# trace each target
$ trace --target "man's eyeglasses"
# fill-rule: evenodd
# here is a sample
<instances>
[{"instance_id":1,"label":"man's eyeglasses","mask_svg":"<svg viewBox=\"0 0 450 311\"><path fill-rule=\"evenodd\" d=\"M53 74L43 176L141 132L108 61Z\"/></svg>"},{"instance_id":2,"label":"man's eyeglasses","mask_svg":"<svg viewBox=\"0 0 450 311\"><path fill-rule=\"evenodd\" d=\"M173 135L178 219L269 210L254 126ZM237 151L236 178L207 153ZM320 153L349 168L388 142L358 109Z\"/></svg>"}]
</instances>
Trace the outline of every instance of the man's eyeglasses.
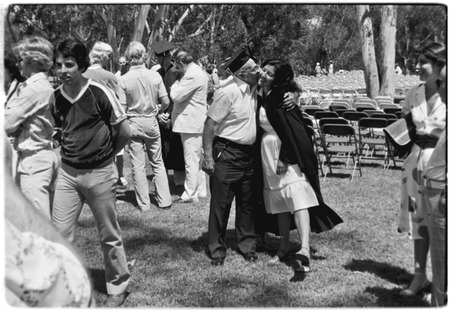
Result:
<instances>
[{"instance_id":1,"label":"man's eyeglasses","mask_svg":"<svg viewBox=\"0 0 450 311\"><path fill-rule=\"evenodd\" d=\"M126 62L120 62L122 63L118 63L121 65L126 65Z\"/></svg>"}]
</instances>

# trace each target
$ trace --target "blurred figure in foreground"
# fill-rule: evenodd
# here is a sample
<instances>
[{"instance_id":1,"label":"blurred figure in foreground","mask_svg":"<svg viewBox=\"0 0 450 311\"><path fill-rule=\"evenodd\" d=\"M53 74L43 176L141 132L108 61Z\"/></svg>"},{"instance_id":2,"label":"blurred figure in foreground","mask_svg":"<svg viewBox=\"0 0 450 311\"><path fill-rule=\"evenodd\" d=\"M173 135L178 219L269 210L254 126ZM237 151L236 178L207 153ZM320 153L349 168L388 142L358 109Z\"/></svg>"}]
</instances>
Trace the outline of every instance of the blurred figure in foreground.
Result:
<instances>
[{"instance_id":1,"label":"blurred figure in foreground","mask_svg":"<svg viewBox=\"0 0 450 311\"><path fill-rule=\"evenodd\" d=\"M83 308L95 306L91 284L86 267L77 250L55 229L50 221L33 207L14 183L8 169L11 164L11 158L6 157L4 164L5 174L4 181L5 191L8 195L8 199L4 201L5 219L4 235L5 247L4 252L5 267L5 299L10 306L23 308L28 307L79 307ZM5 136L3 136L4 151L6 155L10 154L10 145Z\"/></svg>"},{"instance_id":2,"label":"blurred figure in foreground","mask_svg":"<svg viewBox=\"0 0 450 311\"><path fill-rule=\"evenodd\" d=\"M447 272L448 270L447 251L447 178L446 174L447 168L447 156L446 152L447 140L447 126L441 134L434 150L431 155L424 173L422 193L423 202L429 215L429 221L428 226L430 237L430 251L432 267L432 285L431 306L436 307L446 306L447 302ZM447 105L447 89L446 68L445 60L441 60L442 68L436 81L436 85L442 101Z\"/></svg>"}]
</instances>

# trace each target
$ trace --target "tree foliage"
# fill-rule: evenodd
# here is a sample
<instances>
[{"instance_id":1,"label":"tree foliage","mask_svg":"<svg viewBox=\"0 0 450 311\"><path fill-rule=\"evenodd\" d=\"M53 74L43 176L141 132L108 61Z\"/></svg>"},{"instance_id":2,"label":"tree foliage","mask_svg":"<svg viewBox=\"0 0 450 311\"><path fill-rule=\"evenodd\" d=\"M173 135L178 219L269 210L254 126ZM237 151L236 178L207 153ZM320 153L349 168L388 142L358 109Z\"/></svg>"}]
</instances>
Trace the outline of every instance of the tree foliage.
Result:
<instances>
[{"instance_id":1,"label":"tree foliage","mask_svg":"<svg viewBox=\"0 0 450 311\"><path fill-rule=\"evenodd\" d=\"M358 35L359 29L355 5L351 4L203 4L146 4L148 10L142 15L142 5L134 4L82 4L78 5L22 4L9 6L5 20L5 48L9 48L17 41L28 35L42 35L55 44L68 36L80 38L89 48L97 40L109 42L115 50L115 57L123 53L129 42L136 38L141 38L142 43L147 47L150 42L164 38L191 52L195 59L208 56L210 61L216 63L230 55L242 43L249 44L258 58L263 59L274 56L287 58L292 64L297 74L311 74L316 61L324 65L333 60L335 69L351 70L362 69L361 44ZM397 14L396 61L411 71L415 63L415 50L425 42L432 40L443 41L446 37L446 7L442 5L399 5ZM370 5L373 27L375 46L379 46L379 32L381 20L381 5ZM144 16L141 21L137 23L139 16ZM378 57L380 52L376 51Z\"/></svg>"}]
</instances>

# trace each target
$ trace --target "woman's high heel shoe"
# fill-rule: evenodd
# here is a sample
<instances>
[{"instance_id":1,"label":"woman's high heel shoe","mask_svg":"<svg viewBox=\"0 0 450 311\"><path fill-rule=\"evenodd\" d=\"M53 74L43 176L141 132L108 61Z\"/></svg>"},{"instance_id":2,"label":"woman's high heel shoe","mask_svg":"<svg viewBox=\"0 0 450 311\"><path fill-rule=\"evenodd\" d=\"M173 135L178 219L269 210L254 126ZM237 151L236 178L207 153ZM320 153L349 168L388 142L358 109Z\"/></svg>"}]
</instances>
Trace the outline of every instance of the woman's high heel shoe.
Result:
<instances>
[{"instance_id":1,"label":"woman's high heel shoe","mask_svg":"<svg viewBox=\"0 0 450 311\"><path fill-rule=\"evenodd\" d=\"M414 288L409 288L405 289L400 292L400 295L404 297L408 297L417 295L419 292L428 287L429 287L430 283L425 277L424 281Z\"/></svg>"},{"instance_id":2,"label":"woman's high heel shoe","mask_svg":"<svg viewBox=\"0 0 450 311\"><path fill-rule=\"evenodd\" d=\"M311 258L310 252L308 248L303 248L295 254L295 258L300 262L299 268L298 266L295 270L299 272L309 272L310 270L310 256Z\"/></svg>"},{"instance_id":3,"label":"woman's high heel shoe","mask_svg":"<svg viewBox=\"0 0 450 311\"><path fill-rule=\"evenodd\" d=\"M308 248L300 248L302 249L295 254L296 259L300 261L304 266L309 266L310 262L310 256L311 258L310 252Z\"/></svg>"}]
</instances>

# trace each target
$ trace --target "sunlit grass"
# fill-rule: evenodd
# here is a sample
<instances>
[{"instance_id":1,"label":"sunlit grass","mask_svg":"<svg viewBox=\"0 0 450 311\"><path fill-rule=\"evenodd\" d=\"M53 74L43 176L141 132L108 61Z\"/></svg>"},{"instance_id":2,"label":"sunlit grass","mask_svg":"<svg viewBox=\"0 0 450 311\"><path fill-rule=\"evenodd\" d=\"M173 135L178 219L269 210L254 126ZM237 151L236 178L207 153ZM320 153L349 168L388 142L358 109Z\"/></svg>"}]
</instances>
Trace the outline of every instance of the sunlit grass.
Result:
<instances>
[{"instance_id":1,"label":"sunlit grass","mask_svg":"<svg viewBox=\"0 0 450 311\"><path fill-rule=\"evenodd\" d=\"M129 287L130 295L124 304L125 308L142 307L402 307L427 305L422 296L406 299L399 297L400 290L408 285L411 279L413 257L412 242L407 236L397 233L397 215L399 207L400 169L385 170L379 165L364 165L362 177L357 176L352 183L348 175L329 175L325 181L321 180L322 189L325 200L344 219L344 223L329 232L311 235L312 259L312 272L306 275L295 273L288 263L270 267L267 262L276 251L279 238L267 234L265 248L259 245L258 252L259 260L254 264L247 263L236 251L234 228L234 208L230 217L227 236L228 249L225 265L221 267L213 267L205 253L209 198L202 199L199 203L190 204L174 203L170 210L161 210L154 206L147 212L141 212L132 204L134 193L129 191L126 196L118 196L117 209L128 261L135 261L132 270L132 280ZM89 209L85 207L80 218L76 242L85 257L94 279L95 295L100 306L105 297L103 260L93 220ZM296 231L291 232L291 253L300 248ZM126 177L131 181L128 164L126 160ZM151 185L150 190L152 194L155 188Z\"/></svg>"}]
</instances>

